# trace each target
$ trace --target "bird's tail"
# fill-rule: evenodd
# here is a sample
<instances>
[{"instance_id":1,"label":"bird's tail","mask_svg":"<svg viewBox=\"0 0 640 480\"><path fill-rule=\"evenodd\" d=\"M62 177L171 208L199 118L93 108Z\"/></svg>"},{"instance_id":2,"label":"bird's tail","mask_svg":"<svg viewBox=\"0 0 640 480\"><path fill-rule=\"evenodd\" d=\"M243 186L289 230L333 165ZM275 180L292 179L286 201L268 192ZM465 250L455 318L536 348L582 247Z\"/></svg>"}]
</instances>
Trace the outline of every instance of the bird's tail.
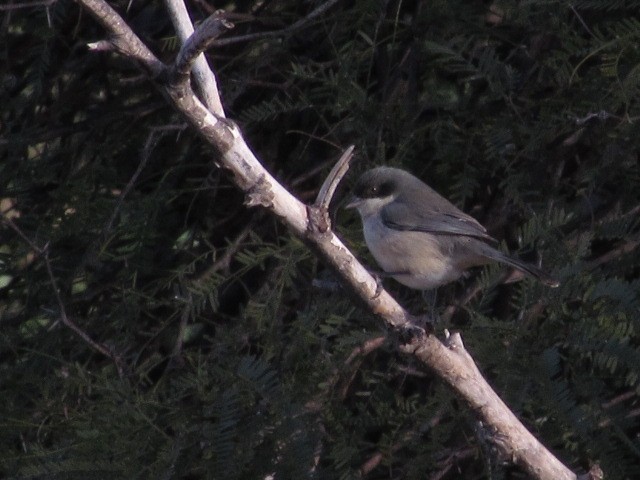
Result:
<instances>
[{"instance_id":1,"label":"bird's tail","mask_svg":"<svg viewBox=\"0 0 640 480\"><path fill-rule=\"evenodd\" d=\"M495 261L506 264L515 268L532 277L537 279L546 285L554 288L559 286L560 282L555 278L539 268L533 265L507 255L500 251L490 246L485 244L486 247L482 253L488 258Z\"/></svg>"}]
</instances>

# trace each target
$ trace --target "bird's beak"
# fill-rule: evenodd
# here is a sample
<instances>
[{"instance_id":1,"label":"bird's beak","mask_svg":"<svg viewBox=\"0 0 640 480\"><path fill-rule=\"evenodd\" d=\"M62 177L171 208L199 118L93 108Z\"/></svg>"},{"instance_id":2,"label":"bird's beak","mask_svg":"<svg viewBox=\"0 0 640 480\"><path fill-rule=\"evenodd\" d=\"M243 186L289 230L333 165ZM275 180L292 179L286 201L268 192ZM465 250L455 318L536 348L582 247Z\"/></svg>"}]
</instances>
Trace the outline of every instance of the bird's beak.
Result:
<instances>
[{"instance_id":1,"label":"bird's beak","mask_svg":"<svg viewBox=\"0 0 640 480\"><path fill-rule=\"evenodd\" d=\"M358 197L354 195L350 195L347 199L346 203L344 206L345 209L354 209L358 207L363 201L363 199Z\"/></svg>"}]
</instances>

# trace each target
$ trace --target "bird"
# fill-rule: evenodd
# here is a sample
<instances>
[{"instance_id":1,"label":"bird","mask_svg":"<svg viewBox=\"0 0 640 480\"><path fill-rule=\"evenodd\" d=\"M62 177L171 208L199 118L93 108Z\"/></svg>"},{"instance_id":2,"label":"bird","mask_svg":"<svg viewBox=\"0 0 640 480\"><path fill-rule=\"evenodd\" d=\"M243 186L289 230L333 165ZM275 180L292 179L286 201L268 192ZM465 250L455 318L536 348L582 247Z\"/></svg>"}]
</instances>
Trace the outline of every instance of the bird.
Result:
<instances>
[{"instance_id":1,"label":"bird","mask_svg":"<svg viewBox=\"0 0 640 480\"><path fill-rule=\"evenodd\" d=\"M345 208L356 209L361 218L366 245L385 275L412 289L429 290L457 280L470 268L496 262L508 265L538 280L549 287L559 287L559 281L536 266L508 255L493 246L497 242L477 220L463 212L417 177L402 169L383 166L366 171L356 182Z\"/></svg>"}]
</instances>

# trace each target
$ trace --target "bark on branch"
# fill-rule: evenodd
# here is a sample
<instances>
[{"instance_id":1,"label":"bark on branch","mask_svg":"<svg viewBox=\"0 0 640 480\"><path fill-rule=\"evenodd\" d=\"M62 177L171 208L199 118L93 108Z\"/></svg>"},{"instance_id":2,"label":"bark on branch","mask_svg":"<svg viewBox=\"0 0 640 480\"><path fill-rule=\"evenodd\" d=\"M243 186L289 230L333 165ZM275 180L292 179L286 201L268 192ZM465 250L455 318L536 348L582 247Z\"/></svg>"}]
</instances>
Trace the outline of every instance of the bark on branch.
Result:
<instances>
[{"instance_id":1,"label":"bark on branch","mask_svg":"<svg viewBox=\"0 0 640 480\"><path fill-rule=\"evenodd\" d=\"M179 52L174 65L175 76L177 81L188 80L193 65L203 52L210 47L215 39L228 30L233 28L233 24L225 20L224 15L220 12L216 12L201 23L192 35L187 38ZM213 111L213 113L220 114L223 112Z\"/></svg>"},{"instance_id":2,"label":"bark on branch","mask_svg":"<svg viewBox=\"0 0 640 480\"><path fill-rule=\"evenodd\" d=\"M200 53L195 59L192 71L196 86L201 99L205 105L211 112L223 117L225 116L218 90L216 78L209 66L203 53ZM186 46L187 40L194 34L194 28L183 0L164 0L177 34L183 45L183 50Z\"/></svg>"},{"instance_id":3,"label":"bark on branch","mask_svg":"<svg viewBox=\"0 0 640 480\"><path fill-rule=\"evenodd\" d=\"M153 55L112 8L104 0L76 0L105 28L120 52L135 61L197 132L218 151L218 164L232 173L236 185L245 192L248 206L261 205L276 215L298 236L304 239L324 262L334 269L348 288L373 312L383 318L391 327L412 333L411 340L401 347L402 351L417 358L444 380L469 406L484 424L501 456L520 466L534 478L548 480L575 480L577 476L548 451L520 422L488 384L464 347L459 334L452 335L443 342L415 327L413 319L377 282L349 251L334 233L328 220L327 207L336 184L346 171L352 151L348 149L324 186L315 205L305 205L292 195L267 172L245 142L239 129L235 124L212 112L202 103L188 82L175 83L170 81L172 71L188 72L186 59L195 58L203 45L209 45L206 37L187 41L184 50L191 45L189 53L180 56L175 67L165 66Z\"/></svg>"}]
</instances>

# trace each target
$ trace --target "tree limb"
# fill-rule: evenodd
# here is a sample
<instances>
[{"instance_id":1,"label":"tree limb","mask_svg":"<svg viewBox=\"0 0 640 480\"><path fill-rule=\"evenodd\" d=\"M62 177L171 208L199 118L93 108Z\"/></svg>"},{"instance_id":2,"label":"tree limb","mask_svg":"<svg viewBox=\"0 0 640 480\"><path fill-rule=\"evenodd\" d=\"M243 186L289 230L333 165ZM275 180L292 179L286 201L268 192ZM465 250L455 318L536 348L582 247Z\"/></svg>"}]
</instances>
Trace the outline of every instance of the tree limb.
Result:
<instances>
[{"instance_id":1,"label":"tree limb","mask_svg":"<svg viewBox=\"0 0 640 480\"><path fill-rule=\"evenodd\" d=\"M205 47L197 55L192 70L195 82L199 90L200 98L209 110L213 113L223 117L225 116L224 111L219 94L216 77L208 64L203 52ZM187 48L187 40L194 34L194 29L185 5L183 0L165 0L166 5L172 21L180 40L183 45L181 52ZM201 24L198 30L202 30L203 24ZM205 23L210 19L206 19Z\"/></svg>"},{"instance_id":2,"label":"tree limb","mask_svg":"<svg viewBox=\"0 0 640 480\"><path fill-rule=\"evenodd\" d=\"M487 429L493 432L491 440L501 453L528 472L533 478L553 480L576 479L576 475L567 468L542 445L520 422L507 406L491 388L482 375L472 358L464 347L459 333L454 333L443 343L431 336L421 339L415 339L400 348L404 351L412 354L435 371L467 404L472 411L481 419Z\"/></svg>"}]
</instances>

